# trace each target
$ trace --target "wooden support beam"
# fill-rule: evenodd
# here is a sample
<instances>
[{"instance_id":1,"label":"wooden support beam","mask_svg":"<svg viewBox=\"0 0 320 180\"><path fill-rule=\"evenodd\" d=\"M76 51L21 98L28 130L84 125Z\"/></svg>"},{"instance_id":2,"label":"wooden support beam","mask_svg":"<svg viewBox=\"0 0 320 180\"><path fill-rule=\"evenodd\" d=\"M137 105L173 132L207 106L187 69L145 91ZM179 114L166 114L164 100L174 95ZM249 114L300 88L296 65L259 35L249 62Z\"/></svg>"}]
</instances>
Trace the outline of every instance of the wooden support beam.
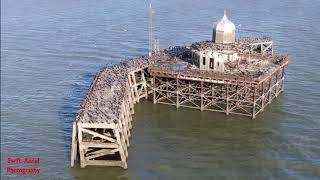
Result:
<instances>
[{"instance_id":1,"label":"wooden support beam","mask_svg":"<svg viewBox=\"0 0 320 180\"><path fill-rule=\"evenodd\" d=\"M120 133L120 139L125 155L128 156L127 143L129 143L127 133L127 129L125 125L124 125L125 123L123 117L123 111L120 116L120 123L118 125L119 131L120 129L119 135Z\"/></svg>"},{"instance_id":2,"label":"wooden support beam","mask_svg":"<svg viewBox=\"0 0 320 180\"><path fill-rule=\"evenodd\" d=\"M135 97L135 101L138 102L140 101L139 97L139 93L138 92L136 79L135 72L133 72L132 74L131 72L132 79L133 83L132 81L133 84L132 84L134 91Z\"/></svg>"},{"instance_id":3,"label":"wooden support beam","mask_svg":"<svg viewBox=\"0 0 320 180\"><path fill-rule=\"evenodd\" d=\"M99 128L108 129L112 129L116 127L114 123L83 123L77 122L78 126L80 124L82 128Z\"/></svg>"},{"instance_id":4,"label":"wooden support beam","mask_svg":"<svg viewBox=\"0 0 320 180\"><path fill-rule=\"evenodd\" d=\"M282 69L282 74L281 78L283 79L282 84L281 91L284 91L284 78L285 70L285 66L283 66Z\"/></svg>"},{"instance_id":5,"label":"wooden support beam","mask_svg":"<svg viewBox=\"0 0 320 180\"><path fill-rule=\"evenodd\" d=\"M272 99L272 88L273 86L271 84L272 80L271 82L272 77L269 77L269 86L268 90L269 88L268 93L269 91L268 96L268 104L270 104Z\"/></svg>"},{"instance_id":6,"label":"wooden support beam","mask_svg":"<svg viewBox=\"0 0 320 180\"><path fill-rule=\"evenodd\" d=\"M141 78L142 76L143 85L142 85L145 92L143 93L146 93L142 96L145 96L145 99L148 99L148 95L147 84L144 72L144 70L141 70Z\"/></svg>"},{"instance_id":7,"label":"wooden support beam","mask_svg":"<svg viewBox=\"0 0 320 180\"><path fill-rule=\"evenodd\" d=\"M200 90L201 102L201 105L200 110L203 111L204 109L204 83L202 80L200 83L201 88L200 86Z\"/></svg>"},{"instance_id":8,"label":"wooden support beam","mask_svg":"<svg viewBox=\"0 0 320 180\"><path fill-rule=\"evenodd\" d=\"M116 154L114 153L118 151L118 149L110 150L112 149L101 149L103 150L99 150L89 154L85 154L88 156L85 157L86 161L88 161L95 158L107 155Z\"/></svg>"},{"instance_id":9,"label":"wooden support beam","mask_svg":"<svg viewBox=\"0 0 320 180\"><path fill-rule=\"evenodd\" d=\"M127 169L127 167L122 161L108 160L88 160L87 163L87 165L100 166L117 166L121 167L125 169Z\"/></svg>"},{"instance_id":10,"label":"wooden support beam","mask_svg":"<svg viewBox=\"0 0 320 180\"><path fill-rule=\"evenodd\" d=\"M276 82L274 82L278 85L275 87L275 95L277 98L279 89L278 86L279 88L278 83L278 71L275 72Z\"/></svg>"},{"instance_id":11,"label":"wooden support beam","mask_svg":"<svg viewBox=\"0 0 320 180\"><path fill-rule=\"evenodd\" d=\"M153 76L153 104L156 104L157 100L156 102L156 78L157 77Z\"/></svg>"},{"instance_id":12,"label":"wooden support beam","mask_svg":"<svg viewBox=\"0 0 320 180\"><path fill-rule=\"evenodd\" d=\"M114 143L107 143L103 142L103 143L98 142L100 143L92 142L83 142L81 143L83 147L88 148L118 148L118 144Z\"/></svg>"},{"instance_id":13,"label":"wooden support beam","mask_svg":"<svg viewBox=\"0 0 320 180\"><path fill-rule=\"evenodd\" d=\"M176 108L179 108L180 105L179 100L179 80L180 79L176 78Z\"/></svg>"},{"instance_id":14,"label":"wooden support beam","mask_svg":"<svg viewBox=\"0 0 320 180\"><path fill-rule=\"evenodd\" d=\"M84 157L85 151L85 147L83 145L82 129L82 128L80 123L78 123L78 140L79 146L80 162L80 167L83 168L86 166L85 158Z\"/></svg>"},{"instance_id":15,"label":"wooden support beam","mask_svg":"<svg viewBox=\"0 0 320 180\"><path fill-rule=\"evenodd\" d=\"M115 142L115 139L112 138L105 135L100 134L91 130L86 129L82 128L81 127L81 131L88 133L94 136L96 136L109 141L111 142Z\"/></svg>"},{"instance_id":16,"label":"wooden support beam","mask_svg":"<svg viewBox=\"0 0 320 180\"><path fill-rule=\"evenodd\" d=\"M123 108L123 112L121 114L122 124L122 128L120 129L123 129L123 134L125 142L125 143L128 147L130 146L128 133L129 131L129 129L127 121L127 117L125 115L125 108Z\"/></svg>"},{"instance_id":17,"label":"wooden support beam","mask_svg":"<svg viewBox=\"0 0 320 180\"><path fill-rule=\"evenodd\" d=\"M262 85L261 90L262 94L261 95L262 99L261 97L261 104L262 102L261 108L263 112L265 105L265 88L264 90L265 87L264 86L265 82L262 82L261 87Z\"/></svg>"},{"instance_id":18,"label":"wooden support beam","mask_svg":"<svg viewBox=\"0 0 320 180\"><path fill-rule=\"evenodd\" d=\"M226 113L228 116L230 111L229 108L229 85L227 82L226 87Z\"/></svg>"},{"instance_id":19,"label":"wooden support beam","mask_svg":"<svg viewBox=\"0 0 320 180\"><path fill-rule=\"evenodd\" d=\"M119 152L120 156L123 166L124 169L127 169L127 163L125 154L122 146L121 143L119 131L119 129L114 129L113 131L116 137L118 146L119 146Z\"/></svg>"},{"instance_id":20,"label":"wooden support beam","mask_svg":"<svg viewBox=\"0 0 320 180\"><path fill-rule=\"evenodd\" d=\"M253 87L253 105L252 114L252 118L255 119L256 115L256 89L257 88Z\"/></svg>"},{"instance_id":21,"label":"wooden support beam","mask_svg":"<svg viewBox=\"0 0 320 180\"><path fill-rule=\"evenodd\" d=\"M72 135L72 141L71 156L71 167L74 167L74 162L76 161L77 157L77 142L78 144L77 139L77 130L76 121L73 122Z\"/></svg>"}]
</instances>

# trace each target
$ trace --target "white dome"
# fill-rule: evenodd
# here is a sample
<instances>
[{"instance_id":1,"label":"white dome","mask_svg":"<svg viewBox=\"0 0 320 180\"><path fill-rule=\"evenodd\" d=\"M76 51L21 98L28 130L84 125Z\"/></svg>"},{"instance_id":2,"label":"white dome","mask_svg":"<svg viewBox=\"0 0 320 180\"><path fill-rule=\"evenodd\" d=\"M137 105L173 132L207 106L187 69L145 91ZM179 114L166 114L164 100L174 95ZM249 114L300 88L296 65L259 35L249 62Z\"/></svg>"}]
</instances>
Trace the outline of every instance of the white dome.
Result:
<instances>
[{"instance_id":1,"label":"white dome","mask_svg":"<svg viewBox=\"0 0 320 180\"><path fill-rule=\"evenodd\" d=\"M221 32L230 32L230 33L235 31L235 27L234 23L231 22L226 15L226 13L224 13L224 15L222 19L216 24L214 28L215 28L216 31Z\"/></svg>"}]
</instances>

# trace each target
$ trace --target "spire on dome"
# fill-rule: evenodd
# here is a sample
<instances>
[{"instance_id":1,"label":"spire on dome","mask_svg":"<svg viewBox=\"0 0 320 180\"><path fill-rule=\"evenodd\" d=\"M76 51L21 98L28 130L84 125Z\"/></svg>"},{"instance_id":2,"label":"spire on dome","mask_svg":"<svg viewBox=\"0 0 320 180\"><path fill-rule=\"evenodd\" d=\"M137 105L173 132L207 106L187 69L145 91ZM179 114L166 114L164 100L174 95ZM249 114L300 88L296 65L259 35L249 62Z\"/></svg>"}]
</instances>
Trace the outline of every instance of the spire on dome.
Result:
<instances>
[{"instance_id":1,"label":"spire on dome","mask_svg":"<svg viewBox=\"0 0 320 180\"><path fill-rule=\"evenodd\" d=\"M224 10L224 14L222 18L218 23L214 25L214 31L213 40L218 43L231 43L235 41L235 31L236 29L234 23L229 20L226 14L226 10ZM221 38L217 37L217 33L220 34Z\"/></svg>"}]
</instances>

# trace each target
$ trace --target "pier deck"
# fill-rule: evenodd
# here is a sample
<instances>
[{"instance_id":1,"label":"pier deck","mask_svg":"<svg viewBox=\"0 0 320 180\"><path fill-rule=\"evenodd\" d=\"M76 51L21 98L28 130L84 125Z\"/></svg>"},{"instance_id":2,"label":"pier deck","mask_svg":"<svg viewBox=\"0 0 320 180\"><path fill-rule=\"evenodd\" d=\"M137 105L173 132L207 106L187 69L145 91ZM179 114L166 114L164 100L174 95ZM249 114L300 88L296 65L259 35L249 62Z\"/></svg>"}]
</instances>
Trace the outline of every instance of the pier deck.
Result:
<instances>
[{"instance_id":1,"label":"pier deck","mask_svg":"<svg viewBox=\"0 0 320 180\"><path fill-rule=\"evenodd\" d=\"M140 98L147 97L147 88L146 81L144 76L146 67L148 67L149 63L147 58L142 57L104 69L98 73L93 81L77 115L76 119L73 124L71 160L71 166L73 166L79 151L80 165L82 168L88 165L117 166L127 169L128 147L130 146L129 139L131 135L130 131L132 127L131 123L134 110L134 105Z\"/></svg>"}]
</instances>

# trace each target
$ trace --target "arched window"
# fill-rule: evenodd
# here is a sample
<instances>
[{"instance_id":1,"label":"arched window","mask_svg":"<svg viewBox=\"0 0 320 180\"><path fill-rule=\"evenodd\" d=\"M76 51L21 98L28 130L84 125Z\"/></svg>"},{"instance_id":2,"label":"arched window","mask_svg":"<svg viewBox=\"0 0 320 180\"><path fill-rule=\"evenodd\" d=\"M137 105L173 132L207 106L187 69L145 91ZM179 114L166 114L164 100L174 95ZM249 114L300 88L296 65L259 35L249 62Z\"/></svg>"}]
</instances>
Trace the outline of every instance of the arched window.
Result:
<instances>
[{"instance_id":1,"label":"arched window","mask_svg":"<svg viewBox=\"0 0 320 180\"><path fill-rule=\"evenodd\" d=\"M203 65L206 65L206 59L207 58L203 57Z\"/></svg>"}]
</instances>

